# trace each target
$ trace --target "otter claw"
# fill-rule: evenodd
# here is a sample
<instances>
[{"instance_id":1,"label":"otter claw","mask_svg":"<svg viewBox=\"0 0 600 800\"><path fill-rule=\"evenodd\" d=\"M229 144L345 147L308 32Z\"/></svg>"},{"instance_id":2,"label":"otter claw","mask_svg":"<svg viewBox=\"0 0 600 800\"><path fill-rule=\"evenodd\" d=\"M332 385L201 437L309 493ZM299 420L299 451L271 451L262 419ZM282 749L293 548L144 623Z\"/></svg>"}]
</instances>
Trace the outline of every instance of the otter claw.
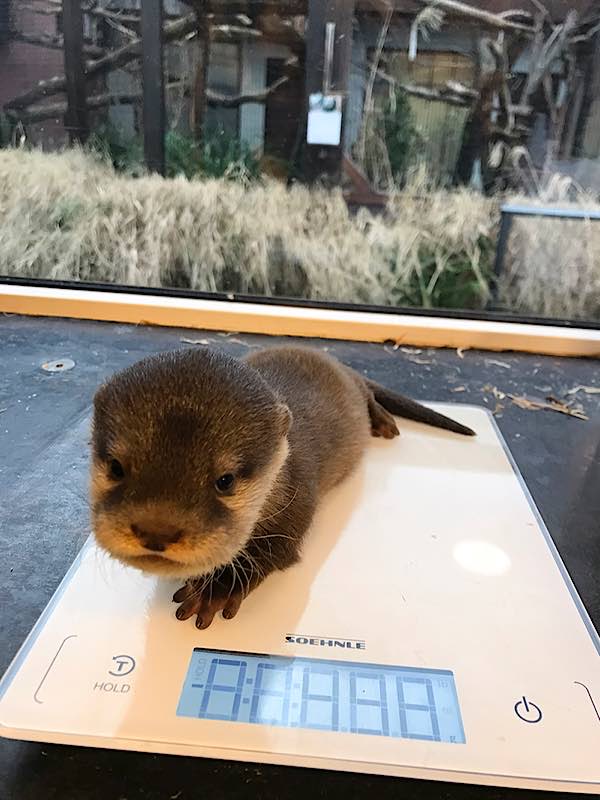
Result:
<instances>
[{"instance_id":1,"label":"otter claw","mask_svg":"<svg viewBox=\"0 0 600 800\"><path fill-rule=\"evenodd\" d=\"M210 626L216 614L221 611L224 619L232 619L237 613L244 597L240 590L227 590L221 585L216 582L202 590L195 589L194 584L187 584L176 592L173 596L173 601L181 604L175 613L178 620L184 621L195 615L196 619L195 626L202 631Z\"/></svg>"},{"instance_id":2,"label":"otter claw","mask_svg":"<svg viewBox=\"0 0 600 800\"><path fill-rule=\"evenodd\" d=\"M176 603L182 603L187 597L189 593L189 588L187 584L176 591L173 596L172 601Z\"/></svg>"}]
</instances>

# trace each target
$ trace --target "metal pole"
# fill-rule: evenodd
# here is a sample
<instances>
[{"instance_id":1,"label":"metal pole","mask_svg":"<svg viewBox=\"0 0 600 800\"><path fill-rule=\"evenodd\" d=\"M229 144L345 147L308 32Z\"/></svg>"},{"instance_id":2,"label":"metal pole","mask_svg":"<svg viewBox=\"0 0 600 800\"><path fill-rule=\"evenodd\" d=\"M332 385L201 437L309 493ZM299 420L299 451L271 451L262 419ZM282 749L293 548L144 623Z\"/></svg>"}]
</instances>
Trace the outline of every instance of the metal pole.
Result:
<instances>
[{"instance_id":1,"label":"metal pole","mask_svg":"<svg viewBox=\"0 0 600 800\"><path fill-rule=\"evenodd\" d=\"M502 208L499 233L498 237L494 267L494 275L491 288L491 295L489 305L495 305L498 297L499 282L504 268L504 261L512 224L512 214L505 212Z\"/></svg>"},{"instance_id":2,"label":"metal pole","mask_svg":"<svg viewBox=\"0 0 600 800\"><path fill-rule=\"evenodd\" d=\"M89 133L87 106L85 69L83 47L83 17L81 5L81 0L63 0L64 57L67 101L67 111L65 115L65 126L68 132L71 143L75 142L84 143Z\"/></svg>"},{"instance_id":3,"label":"metal pole","mask_svg":"<svg viewBox=\"0 0 600 800\"><path fill-rule=\"evenodd\" d=\"M162 0L144 0L141 4L142 66L143 90L143 120L144 152L146 165L149 170L164 175L165 171L165 111L162 32L163 24L163 9Z\"/></svg>"},{"instance_id":4,"label":"metal pole","mask_svg":"<svg viewBox=\"0 0 600 800\"><path fill-rule=\"evenodd\" d=\"M308 99L311 94L327 90L343 96L342 113L346 107L346 97L349 85L354 7L355 0L308 0L308 30L306 44L306 74L305 79L306 111L309 107ZM303 178L310 182L326 177L334 183L340 183L343 154L343 139L339 146L324 146L304 143Z\"/></svg>"}]
</instances>

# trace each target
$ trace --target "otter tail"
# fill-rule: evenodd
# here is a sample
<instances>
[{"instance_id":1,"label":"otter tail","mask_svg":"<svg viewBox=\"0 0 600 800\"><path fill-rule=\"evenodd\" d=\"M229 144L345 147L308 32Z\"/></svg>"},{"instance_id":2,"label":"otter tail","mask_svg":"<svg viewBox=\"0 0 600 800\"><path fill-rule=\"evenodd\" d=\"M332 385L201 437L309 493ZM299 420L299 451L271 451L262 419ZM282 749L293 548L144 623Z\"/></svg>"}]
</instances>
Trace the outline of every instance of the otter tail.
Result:
<instances>
[{"instance_id":1,"label":"otter tail","mask_svg":"<svg viewBox=\"0 0 600 800\"><path fill-rule=\"evenodd\" d=\"M375 400L385 409L392 414L400 417L467 436L475 436L476 434L473 430L404 396L391 391L372 381L366 379L366 384L373 393Z\"/></svg>"}]
</instances>

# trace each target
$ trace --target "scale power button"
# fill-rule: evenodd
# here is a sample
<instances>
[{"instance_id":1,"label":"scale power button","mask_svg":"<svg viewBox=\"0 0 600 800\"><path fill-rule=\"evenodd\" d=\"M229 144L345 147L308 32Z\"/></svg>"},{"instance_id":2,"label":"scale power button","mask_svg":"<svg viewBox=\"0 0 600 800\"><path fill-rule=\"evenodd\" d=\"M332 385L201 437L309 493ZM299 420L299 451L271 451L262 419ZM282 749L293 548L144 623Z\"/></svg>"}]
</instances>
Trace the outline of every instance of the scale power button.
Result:
<instances>
[{"instance_id":1,"label":"scale power button","mask_svg":"<svg viewBox=\"0 0 600 800\"><path fill-rule=\"evenodd\" d=\"M539 723L542 719L542 711L537 705L529 700L524 696L514 705L514 710L517 716L523 721L529 723Z\"/></svg>"}]
</instances>

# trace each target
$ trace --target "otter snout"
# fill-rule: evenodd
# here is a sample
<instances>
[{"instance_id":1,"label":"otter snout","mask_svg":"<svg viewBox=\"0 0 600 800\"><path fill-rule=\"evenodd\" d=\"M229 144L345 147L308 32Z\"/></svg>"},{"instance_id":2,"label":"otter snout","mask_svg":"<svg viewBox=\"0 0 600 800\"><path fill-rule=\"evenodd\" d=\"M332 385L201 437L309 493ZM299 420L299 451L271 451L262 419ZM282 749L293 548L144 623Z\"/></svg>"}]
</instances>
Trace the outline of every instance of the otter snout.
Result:
<instances>
[{"instance_id":1,"label":"otter snout","mask_svg":"<svg viewBox=\"0 0 600 800\"><path fill-rule=\"evenodd\" d=\"M164 552L171 545L179 541L183 535L183 530L178 526L161 519L143 519L131 524L131 531L139 542L143 548L155 552Z\"/></svg>"}]
</instances>

